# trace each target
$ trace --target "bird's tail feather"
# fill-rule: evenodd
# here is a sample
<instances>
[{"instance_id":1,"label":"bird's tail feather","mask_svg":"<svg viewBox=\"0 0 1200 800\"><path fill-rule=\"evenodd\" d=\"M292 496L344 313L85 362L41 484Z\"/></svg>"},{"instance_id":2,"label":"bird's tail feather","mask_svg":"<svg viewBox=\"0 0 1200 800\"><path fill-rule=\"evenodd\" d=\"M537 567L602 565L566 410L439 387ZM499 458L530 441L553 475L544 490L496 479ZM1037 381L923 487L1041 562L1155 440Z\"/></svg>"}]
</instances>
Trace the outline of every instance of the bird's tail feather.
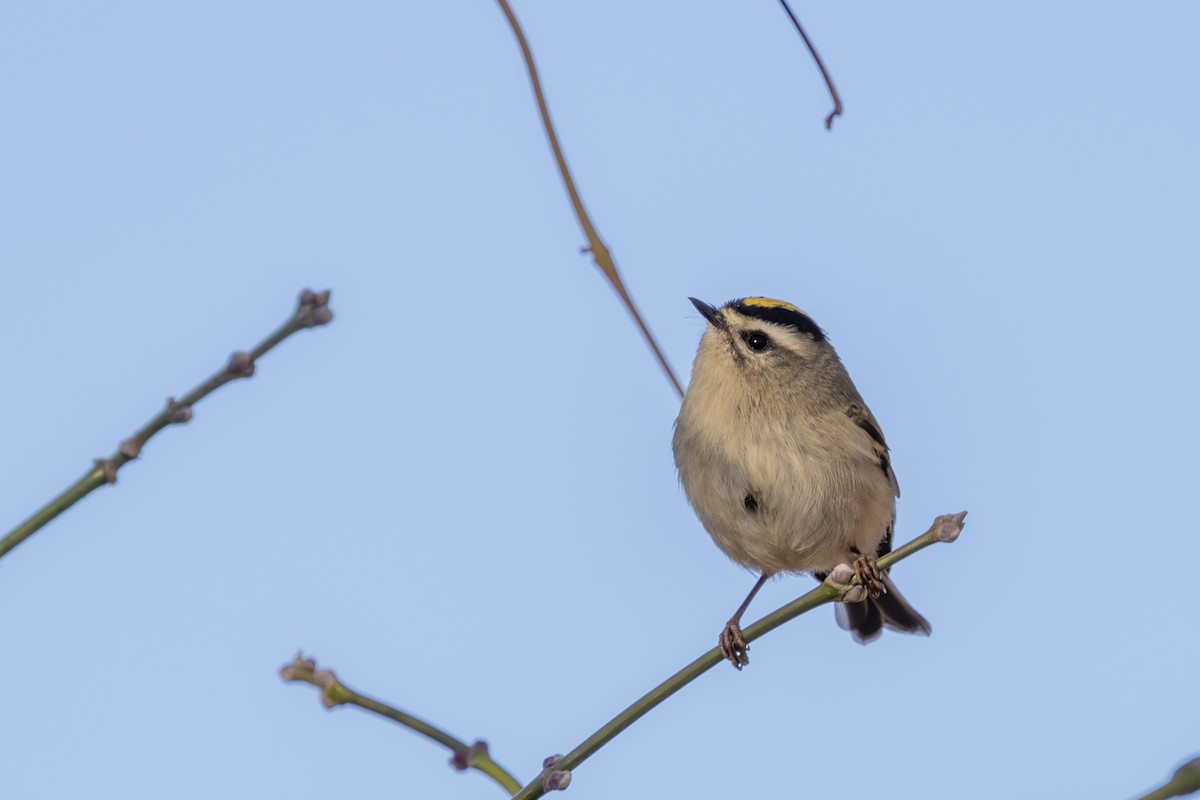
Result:
<instances>
[{"instance_id":1,"label":"bird's tail feather","mask_svg":"<svg viewBox=\"0 0 1200 800\"><path fill-rule=\"evenodd\" d=\"M885 574L881 577L886 590L877 597L849 603L839 603L834 607L839 627L850 631L857 641L864 644L869 643L881 635L884 627L903 632L928 636L931 631L930 623L910 605L896 588L890 577Z\"/></svg>"}]
</instances>

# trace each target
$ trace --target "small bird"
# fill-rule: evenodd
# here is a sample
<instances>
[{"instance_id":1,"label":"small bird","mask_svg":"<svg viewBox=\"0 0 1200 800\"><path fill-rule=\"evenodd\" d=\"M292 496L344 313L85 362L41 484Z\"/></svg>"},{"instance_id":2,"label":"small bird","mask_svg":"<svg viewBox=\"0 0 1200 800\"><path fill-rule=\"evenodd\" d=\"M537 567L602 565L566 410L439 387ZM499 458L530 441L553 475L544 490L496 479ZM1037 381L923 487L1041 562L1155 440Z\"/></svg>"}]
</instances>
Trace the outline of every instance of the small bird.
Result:
<instances>
[{"instance_id":1,"label":"small bird","mask_svg":"<svg viewBox=\"0 0 1200 800\"><path fill-rule=\"evenodd\" d=\"M759 296L730 301L720 308L689 298L707 322L675 428L672 447L682 486L700 521L719 548L734 561L761 574L757 582L718 638L722 654L739 670L749 661L739 621L763 583L776 574L810 572L820 581L839 564L850 564L867 595L836 606L837 622L863 644L879 637L884 626L908 633L930 634L930 624L904 600L886 573L878 570L875 559L891 551L898 487L884 436L822 329L808 315L789 303Z\"/></svg>"}]
</instances>

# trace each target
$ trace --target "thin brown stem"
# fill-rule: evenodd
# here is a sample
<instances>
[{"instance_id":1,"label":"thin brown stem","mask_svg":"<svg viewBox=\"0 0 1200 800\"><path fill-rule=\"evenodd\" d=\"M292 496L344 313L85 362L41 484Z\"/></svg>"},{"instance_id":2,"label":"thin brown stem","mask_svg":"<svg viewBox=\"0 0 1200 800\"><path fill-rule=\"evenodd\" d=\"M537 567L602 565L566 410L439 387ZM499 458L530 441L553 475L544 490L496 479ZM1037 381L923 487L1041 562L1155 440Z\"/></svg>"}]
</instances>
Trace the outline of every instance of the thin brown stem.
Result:
<instances>
[{"instance_id":1,"label":"thin brown stem","mask_svg":"<svg viewBox=\"0 0 1200 800\"><path fill-rule=\"evenodd\" d=\"M660 365L664 373L679 395L683 397L683 388L649 328L625 287L609 250L601 239L586 210L568 167L554 127L550 115L532 53L521 27L507 0L497 0L517 40L526 66L541 118L558 169L581 227L588 241L588 246L584 249L591 253L594 261L610 283L629 312Z\"/></svg>"},{"instance_id":2,"label":"thin brown stem","mask_svg":"<svg viewBox=\"0 0 1200 800\"><path fill-rule=\"evenodd\" d=\"M823 61L799 20L785 0L779 1L804 42L821 73L834 104L834 109L825 119L825 129L831 129L834 117L840 116L843 111L842 102L830 74Z\"/></svg>"}]
</instances>

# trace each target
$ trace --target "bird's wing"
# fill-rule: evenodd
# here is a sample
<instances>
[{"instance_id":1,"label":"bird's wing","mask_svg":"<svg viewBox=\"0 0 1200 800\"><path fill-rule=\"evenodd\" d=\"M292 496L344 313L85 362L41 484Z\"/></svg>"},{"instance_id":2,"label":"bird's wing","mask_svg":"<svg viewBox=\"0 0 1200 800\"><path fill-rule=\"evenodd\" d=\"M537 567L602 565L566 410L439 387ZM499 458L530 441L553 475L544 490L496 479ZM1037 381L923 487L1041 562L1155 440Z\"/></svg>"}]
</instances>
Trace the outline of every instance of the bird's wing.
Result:
<instances>
[{"instance_id":1,"label":"bird's wing","mask_svg":"<svg viewBox=\"0 0 1200 800\"><path fill-rule=\"evenodd\" d=\"M881 468L887 477L896 497L901 496L897 480L890 464L889 449L882 433L870 410L860 403L852 403L846 410L847 416L869 437L871 450L878 459Z\"/></svg>"}]
</instances>

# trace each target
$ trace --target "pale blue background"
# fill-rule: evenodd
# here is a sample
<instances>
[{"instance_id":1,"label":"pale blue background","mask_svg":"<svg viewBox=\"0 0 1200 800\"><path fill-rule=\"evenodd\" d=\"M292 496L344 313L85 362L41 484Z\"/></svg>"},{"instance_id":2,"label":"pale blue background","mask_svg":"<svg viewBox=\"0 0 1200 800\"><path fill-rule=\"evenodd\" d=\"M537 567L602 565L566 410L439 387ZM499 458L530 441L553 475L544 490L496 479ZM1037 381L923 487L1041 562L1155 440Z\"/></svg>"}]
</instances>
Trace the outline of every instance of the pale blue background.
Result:
<instances>
[{"instance_id":1,"label":"pale blue background","mask_svg":"<svg viewBox=\"0 0 1200 800\"><path fill-rule=\"evenodd\" d=\"M588 258L548 152L514 41L494 3L12 3L0 8L0 372L0 526L14 525L155 412L285 317L301 287L333 287L334 325L291 340L261 363L257 375L208 399L187 428L167 430L122 475L0 562L0 794L7 798L502 797L485 777L450 772L444 750L357 710L321 711L311 687L282 685L275 670L302 647L353 685L491 746L523 780L710 644L753 580L712 547L679 492L668 445L678 402ZM750 669L712 671L578 769L569 797L1131 797L1200 751L1196 569L1199 380L1195 317L1200 241L1200 6L1191 0L1151 3L822 3L797 6L845 94L846 115L825 132L828 97L806 53L775 2L518 2L576 178L642 309L683 377L703 326L686 296L717 302L748 293L784 296L825 326L888 434L901 486L901 538L921 532L936 513L970 509L965 537L900 565L895 577L935 629L929 640L890 635L863 649L822 608L754 645ZM810 587L806 577L773 582L750 611L754 619Z\"/></svg>"}]
</instances>

